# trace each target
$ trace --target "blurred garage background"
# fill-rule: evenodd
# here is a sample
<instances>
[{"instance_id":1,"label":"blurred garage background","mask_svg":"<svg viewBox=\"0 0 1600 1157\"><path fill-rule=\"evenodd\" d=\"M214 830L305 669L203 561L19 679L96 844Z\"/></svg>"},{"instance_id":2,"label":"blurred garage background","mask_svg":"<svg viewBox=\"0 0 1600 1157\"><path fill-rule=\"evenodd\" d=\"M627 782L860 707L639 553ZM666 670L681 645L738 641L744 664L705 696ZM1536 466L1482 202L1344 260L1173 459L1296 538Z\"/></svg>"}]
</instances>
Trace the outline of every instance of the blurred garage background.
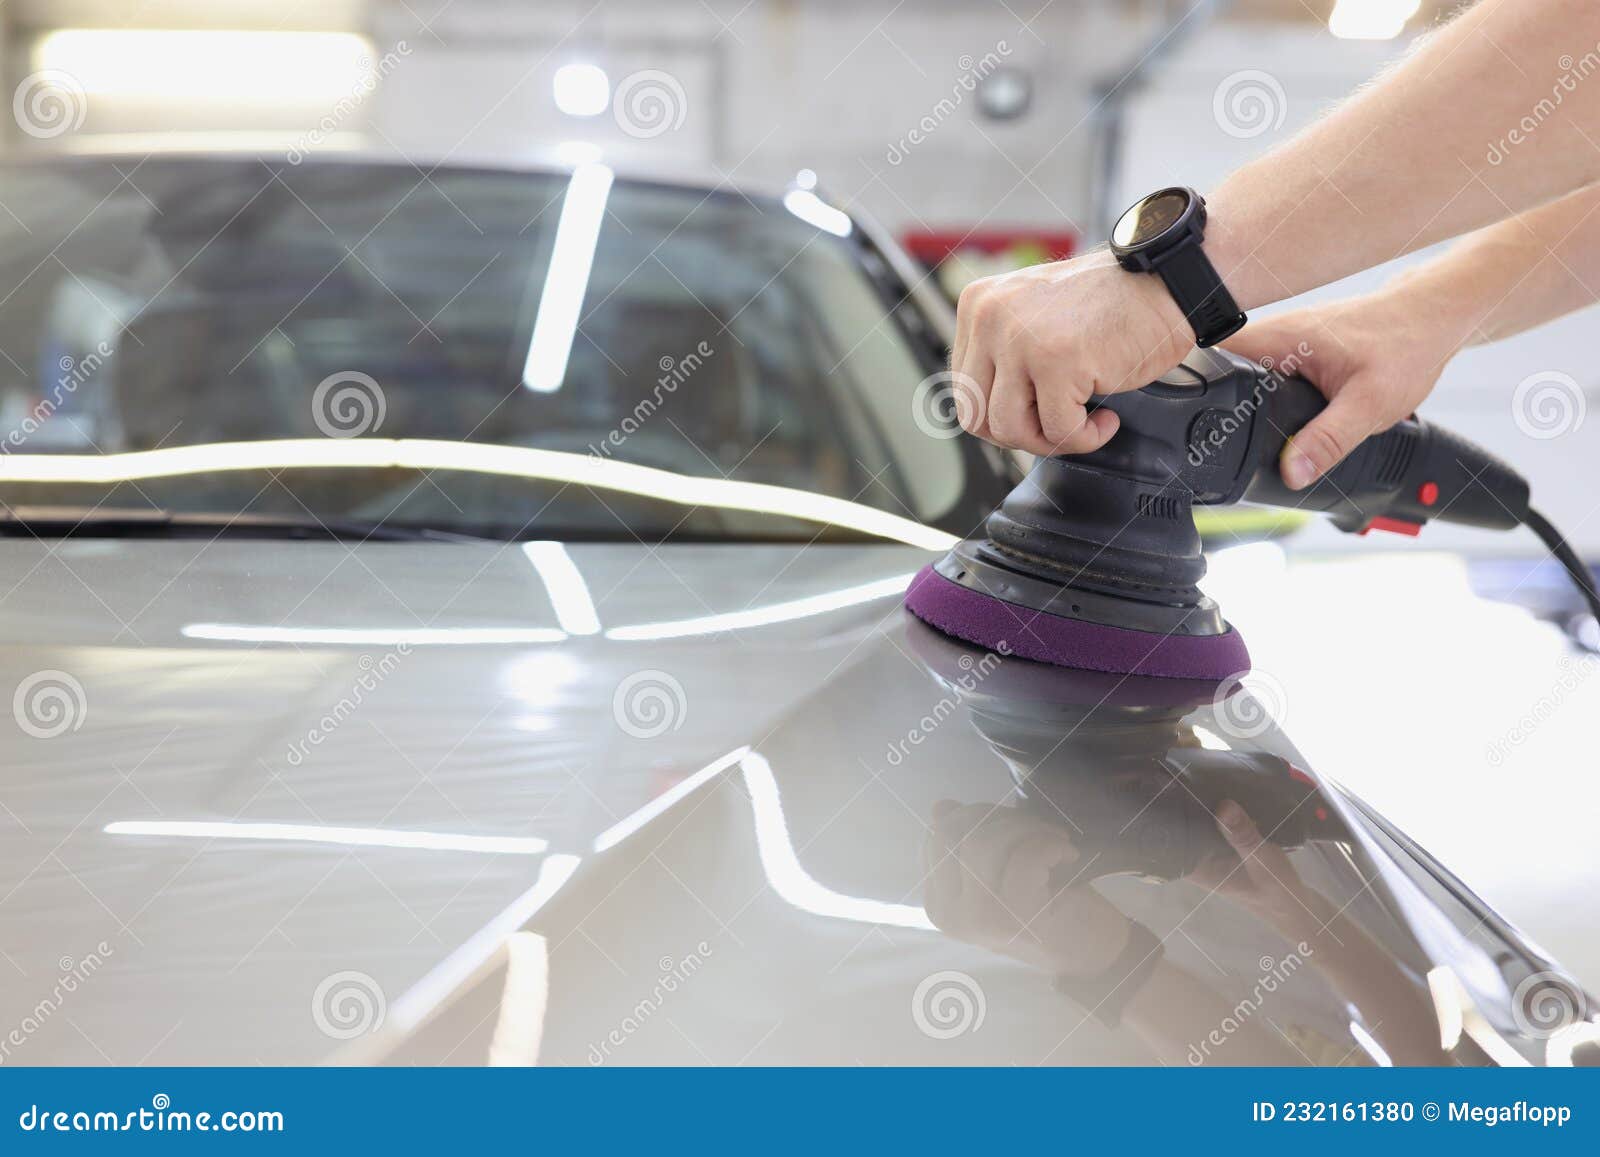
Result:
<instances>
[{"instance_id":1,"label":"blurred garage background","mask_svg":"<svg viewBox=\"0 0 1600 1157\"><path fill-rule=\"evenodd\" d=\"M1437 0L677 0L521 4L491 0L229 0L114 3L109 0L14 0L0 11L0 34L14 108L4 147L19 152L216 148L279 151L290 163L317 151L357 148L393 154L418 164L479 159L606 163L689 173L765 187L815 182L829 198L867 212L890 229L954 291L968 277L1100 243L1115 212L1134 196L1169 182L1206 187L1235 165L1282 140L1385 66L1453 6ZM1588 552L1600 551L1600 526L1585 490L1562 484L1590 455L1597 431L1581 425L1594 380L1583 316L1457 360L1430 406L1430 414L1523 464L1548 510ZM1430 544L1525 550L1523 542L1434 527ZM1325 526L1311 527L1306 542L1333 550L1355 545ZM1523 422L1509 420L1516 387L1530 380Z\"/></svg>"}]
</instances>

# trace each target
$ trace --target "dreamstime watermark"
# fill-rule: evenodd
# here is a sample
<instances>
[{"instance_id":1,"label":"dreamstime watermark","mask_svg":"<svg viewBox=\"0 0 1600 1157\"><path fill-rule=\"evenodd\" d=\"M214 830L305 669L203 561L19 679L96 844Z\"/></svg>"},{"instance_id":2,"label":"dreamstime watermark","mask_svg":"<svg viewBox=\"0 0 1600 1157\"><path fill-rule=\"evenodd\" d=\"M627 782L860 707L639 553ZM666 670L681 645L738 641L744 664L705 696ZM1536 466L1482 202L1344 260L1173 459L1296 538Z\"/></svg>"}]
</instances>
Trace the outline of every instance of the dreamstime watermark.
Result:
<instances>
[{"instance_id":1,"label":"dreamstime watermark","mask_svg":"<svg viewBox=\"0 0 1600 1157\"><path fill-rule=\"evenodd\" d=\"M24 446L83 384L91 380L116 351L103 339L88 353L77 358L62 354L57 364L59 373L49 395L40 398L17 426L7 432L0 444L0 455L7 454Z\"/></svg>"},{"instance_id":2,"label":"dreamstime watermark","mask_svg":"<svg viewBox=\"0 0 1600 1157\"><path fill-rule=\"evenodd\" d=\"M13 697L13 714L18 727L26 734L37 739L52 739L81 729L87 717L88 709L87 697L82 683L70 673L54 669L46 669L29 674L16 687Z\"/></svg>"},{"instance_id":3,"label":"dreamstime watermark","mask_svg":"<svg viewBox=\"0 0 1600 1157\"><path fill-rule=\"evenodd\" d=\"M662 70L648 69L634 72L626 77L617 85L613 99L613 117L618 127L629 136L641 139L651 139L682 127L687 114L688 101L684 88L675 76Z\"/></svg>"},{"instance_id":4,"label":"dreamstime watermark","mask_svg":"<svg viewBox=\"0 0 1600 1157\"><path fill-rule=\"evenodd\" d=\"M1570 1026L1585 1020L1587 1000L1584 990L1571 977L1557 971L1541 971L1524 978L1512 993L1511 1011L1514 1023L1524 1035L1537 1039L1550 1039Z\"/></svg>"},{"instance_id":5,"label":"dreamstime watermark","mask_svg":"<svg viewBox=\"0 0 1600 1157\"><path fill-rule=\"evenodd\" d=\"M90 978L103 967L115 951L109 943L102 941L96 944L95 949L80 959L64 956L58 963L59 975L50 992L36 1002L0 1040L0 1064L7 1063L14 1051L22 1046L45 1025Z\"/></svg>"},{"instance_id":6,"label":"dreamstime watermark","mask_svg":"<svg viewBox=\"0 0 1600 1157\"><path fill-rule=\"evenodd\" d=\"M1250 394L1228 408L1217 408L1200 411L1190 431L1187 459L1191 466L1200 467L1239 430L1247 427L1252 417L1289 377L1297 375L1305 361L1312 356L1313 349L1307 341L1301 341L1292 353L1281 359L1263 357L1258 364L1262 372Z\"/></svg>"},{"instance_id":7,"label":"dreamstime watermark","mask_svg":"<svg viewBox=\"0 0 1600 1157\"><path fill-rule=\"evenodd\" d=\"M975 429L982 425L986 411L986 400L975 379L961 371L943 370L925 377L914 390L911 403L914 422L925 435L942 440L954 439L968 429Z\"/></svg>"},{"instance_id":8,"label":"dreamstime watermark","mask_svg":"<svg viewBox=\"0 0 1600 1157\"><path fill-rule=\"evenodd\" d=\"M1006 40L999 40L994 48L976 60L969 54L960 55L957 62L960 73L947 96L942 97L917 123L890 146L886 153L886 161L896 167L906 159L912 149L922 144L964 104L967 95L975 93L980 83L999 68L1012 51Z\"/></svg>"},{"instance_id":9,"label":"dreamstime watermark","mask_svg":"<svg viewBox=\"0 0 1600 1157\"><path fill-rule=\"evenodd\" d=\"M683 685L670 673L654 668L631 673L619 683L614 692L612 706L614 720L626 734L637 739L650 739L682 728L687 712L687 701Z\"/></svg>"},{"instance_id":10,"label":"dreamstime watermark","mask_svg":"<svg viewBox=\"0 0 1600 1157\"><path fill-rule=\"evenodd\" d=\"M670 956L662 956L657 964L659 974L649 995L639 1000L617 1026L611 1029L598 1044L591 1045L587 1053L590 1066L599 1066L608 1059L613 1051L646 1025L664 1005L668 996L675 992L699 970L713 953L711 945L702 939L692 951L676 961Z\"/></svg>"},{"instance_id":11,"label":"dreamstime watermark","mask_svg":"<svg viewBox=\"0 0 1600 1157\"><path fill-rule=\"evenodd\" d=\"M71 73L57 69L35 71L25 77L14 90L13 103L14 119L25 134L40 139L51 139L81 128L87 115L88 95L84 85Z\"/></svg>"},{"instance_id":12,"label":"dreamstime watermark","mask_svg":"<svg viewBox=\"0 0 1600 1157\"><path fill-rule=\"evenodd\" d=\"M1214 91L1212 108L1215 122L1228 135L1237 139L1251 139L1282 127L1287 111L1287 97L1282 84L1270 73L1256 69L1247 69L1234 72L1223 79Z\"/></svg>"},{"instance_id":13,"label":"dreamstime watermark","mask_svg":"<svg viewBox=\"0 0 1600 1157\"><path fill-rule=\"evenodd\" d=\"M1512 398L1512 414L1515 425L1524 435L1537 440L1551 440L1580 429L1586 417L1587 397L1583 388L1571 375L1551 370L1537 372L1523 379L1514 390Z\"/></svg>"},{"instance_id":14,"label":"dreamstime watermark","mask_svg":"<svg viewBox=\"0 0 1600 1157\"><path fill-rule=\"evenodd\" d=\"M381 986L371 975L355 970L344 970L329 975L318 984L312 996L311 1016L318 1029L333 1040L349 1040L377 1031L386 1019L387 999Z\"/></svg>"},{"instance_id":15,"label":"dreamstime watermark","mask_svg":"<svg viewBox=\"0 0 1600 1157\"><path fill-rule=\"evenodd\" d=\"M1560 74L1552 86L1550 96L1541 98L1502 138L1488 142L1486 160L1492 166L1498 166L1504 162L1515 147L1526 142L1563 102L1566 96L1576 91L1579 83L1600 70L1600 43L1577 60L1570 54L1563 54L1557 61Z\"/></svg>"},{"instance_id":16,"label":"dreamstime watermark","mask_svg":"<svg viewBox=\"0 0 1600 1157\"><path fill-rule=\"evenodd\" d=\"M368 654L361 655L358 661L359 673L346 694L308 730L303 737L290 744L285 755L290 766L297 767L304 763L312 749L320 746L347 720L356 713L364 702L399 665L402 659L410 654L412 645L402 642L376 659Z\"/></svg>"},{"instance_id":17,"label":"dreamstime watermark","mask_svg":"<svg viewBox=\"0 0 1600 1157\"><path fill-rule=\"evenodd\" d=\"M591 457L610 458L614 450L620 448L631 435L639 431L677 389L698 372L715 351L708 341L702 340L687 354L676 358L664 354L657 363L661 372L649 396L640 399L629 413L596 445L591 443L588 448Z\"/></svg>"},{"instance_id":18,"label":"dreamstime watermark","mask_svg":"<svg viewBox=\"0 0 1600 1157\"><path fill-rule=\"evenodd\" d=\"M33 1103L18 1116L18 1126L23 1133L150 1133L169 1134L199 1132L248 1133L283 1133L286 1128L284 1113L274 1110L250 1110L196 1111L172 1109L172 1099L167 1093L156 1093L148 1106L124 1112L103 1109L54 1109Z\"/></svg>"},{"instance_id":19,"label":"dreamstime watermark","mask_svg":"<svg viewBox=\"0 0 1600 1157\"><path fill-rule=\"evenodd\" d=\"M1230 1038L1242 1029L1261 1008L1267 999L1291 978L1315 952L1307 942L1301 941L1281 960L1265 955L1257 962L1261 973L1250 992L1238 1001L1229 1012L1202 1040L1190 1046L1186 1057L1191 1066L1200 1066L1210 1059L1212 1051L1225 1045Z\"/></svg>"},{"instance_id":20,"label":"dreamstime watermark","mask_svg":"<svg viewBox=\"0 0 1600 1157\"><path fill-rule=\"evenodd\" d=\"M1217 688L1213 700L1214 717L1218 728L1230 737L1241 740L1253 740L1266 733L1276 724L1281 725L1287 714L1287 695L1283 684L1269 673L1253 669L1232 675Z\"/></svg>"},{"instance_id":21,"label":"dreamstime watermark","mask_svg":"<svg viewBox=\"0 0 1600 1157\"><path fill-rule=\"evenodd\" d=\"M953 680L953 694L944 696L906 732L903 737L889 744L885 758L890 767L898 767L906 759L912 748L920 746L941 724L957 711L962 698L977 688L1012 652L1009 642L1001 640L992 651L985 652L981 659L975 660L971 655L963 654L958 661L962 674Z\"/></svg>"},{"instance_id":22,"label":"dreamstime watermark","mask_svg":"<svg viewBox=\"0 0 1600 1157\"><path fill-rule=\"evenodd\" d=\"M986 1017L987 1005L985 993L978 981L969 974L955 970L944 970L928 975L916 986L911 999L911 1013L914 1024L924 1035L937 1040L950 1039L980 1030Z\"/></svg>"},{"instance_id":23,"label":"dreamstime watermark","mask_svg":"<svg viewBox=\"0 0 1600 1157\"><path fill-rule=\"evenodd\" d=\"M312 418L318 429L327 437L342 439L358 437L380 428L386 416L386 397L379 383L371 376L361 372L348 370L334 373L325 378L315 387L312 397Z\"/></svg>"},{"instance_id":24,"label":"dreamstime watermark","mask_svg":"<svg viewBox=\"0 0 1600 1157\"><path fill-rule=\"evenodd\" d=\"M1571 655L1563 656L1556 682L1549 692L1539 698L1507 731L1487 745L1486 754L1490 765L1497 767L1504 763L1514 749L1525 743L1600 666L1600 656L1586 652L1581 658L1575 659Z\"/></svg>"},{"instance_id":25,"label":"dreamstime watermark","mask_svg":"<svg viewBox=\"0 0 1600 1157\"><path fill-rule=\"evenodd\" d=\"M398 67L402 59L409 56L412 51L407 41L402 39L375 63L363 60L361 73L348 93L340 98L318 121L312 128L301 134L289 148L286 160L295 167L305 160L308 152L322 144L355 114L376 91L383 80Z\"/></svg>"}]
</instances>

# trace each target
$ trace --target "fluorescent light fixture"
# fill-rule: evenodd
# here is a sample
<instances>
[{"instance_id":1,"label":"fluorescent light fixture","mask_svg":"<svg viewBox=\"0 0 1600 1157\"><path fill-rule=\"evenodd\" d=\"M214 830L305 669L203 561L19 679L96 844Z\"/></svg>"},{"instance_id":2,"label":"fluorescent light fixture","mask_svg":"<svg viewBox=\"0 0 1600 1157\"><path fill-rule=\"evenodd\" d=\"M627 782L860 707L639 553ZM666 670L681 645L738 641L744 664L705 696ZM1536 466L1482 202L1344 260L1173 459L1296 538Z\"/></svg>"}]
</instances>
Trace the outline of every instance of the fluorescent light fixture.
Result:
<instances>
[{"instance_id":1,"label":"fluorescent light fixture","mask_svg":"<svg viewBox=\"0 0 1600 1157\"><path fill-rule=\"evenodd\" d=\"M794 183L799 189L808 191L816 188L818 179L815 171L809 168L802 168L795 174Z\"/></svg>"},{"instance_id":2,"label":"fluorescent light fixture","mask_svg":"<svg viewBox=\"0 0 1600 1157\"><path fill-rule=\"evenodd\" d=\"M822 594L751 609L680 620L611 628L605 632L606 638L621 641L649 641L707 635L791 621L884 598L903 594L916 572L910 572L889 578Z\"/></svg>"},{"instance_id":3,"label":"fluorescent light fixture","mask_svg":"<svg viewBox=\"0 0 1600 1157\"><path fill-rule=\"evenodd\" d=\"M73 76L88 93L127 99L192 100L210 102L244 101L273 106L321 104L349 97L375 73L373 43L364 36L338 32L125 29L61 29L42 36L33 50L34 70L59 70Z\"/></svg>"},{"instance_id":4,"label":"fluorescent light fixture","mask_svg":"<svg viewBox=\"0 0 1600 1157\"><path fill-rule=\"evenodd\" d=\"M784 207L797 217L815 227L840 237L848 237L854 228L850 217L842 211L822 201L814 192L804 188L796 188L788 191L783 198Z\"/></svg>"},{"instance_id":5,"label":"fluorescent light fixture","mask_svg":"<svg viewBox=\"0 0 1600 1157\"><path fill-rule=\"evenodd\" d=\"M548 841L537 838L500 837L394 829L227 821L123 821L107 824L103 830L108 835L225 840L303 842L354 847L379 847L397 849L519 855L539 855L548 850Z\"/></svg>"},{"instance_id":6,"label":"fluorescent light fixture","mask_svg":"<svg viewBox=\"0 0 1600 1157\"><path fill-rule=\"evenodd\" d=\"M1417 12L1420 6L1420 0L1337 0L1329 19L1329 30L1337 37L1348 39L1386 40L1397 37L1403 30L1405 25Z\"/></svg>"},{"instance_id":7,"label":"fluorescent light fixture","mask_svg":"<svg viewBox=\"0 0 1600 1157\"><path fill-rule=\"evenodd\" d=\"M771 887L783 900L800 909L819 916L879 925L890 925L926 931L938 931L922 907L846 895L826 887L810 875L800 862L785 820L777 782L767 759L752 751L740 761L752 807L760 863Z\"/></svg>"},{"instance_id":8,"label":"fluorescent light fixture","mask_svg":"<svg viewBox=\"0 0 1600 1157\"><path fill-rule=\"evenodd\" d=\"M596 65L584 63L569 63L558 68L553 77L553 95L557 108L565 114L576 117L592 117L604 112L610 102L611 88L607 74Z\"/></svg>"},{"instance_id":9,"label":"fluorescent light fixture","mask_svg":"<svg viewBox=\"0 0 1600 1157\"><path fill-rule=\"evenodd\" d=\"M574 169L565 192L556 235L523 372L523 385L537 392L552 393L562 386L590 278L595 252L613 179L612 169L597 163L581 165Z\"/></svg>"},{"instance_id":10,"label":"fluorescent light fixture","mask_svg":"<svg viewBox=\"0 0 1600 1157\"><path fill-rule=\"evenodd\" d=\"M544 585L561 628L571 635L591 635L600 632L600 625L593 601L584 579L563 545L553 540L525 543L523 549Z\"/></svg>"},{"instance_id":11,"label":"fluorescent light fixture","mask_svg":"<svg viewBox=\"0 0 1600 1157\"><path fill-rule=\"evenodd\" d=\"M552 628L337 628L295 627L216 623L197 623L184 626L181 630L183 637L218 641L315 645L410 646L525 644L547 644L563 642L568 637L565 631Z\"/></svg>"},{"instance_id":12,"label":"fluorescent light fixture","mask_svg":"<svg viewBox=\"0 0 1600 1157\"><path fill-rule=\"evenodd\" d=\"M294 439L202 444L113 454L0 454L0 482L53 482L101 484L237 470L283 470L299 468L454 470L571 484L634 494L676 504L761 513L838 526L933 551L947 550L959 540L951 534L892 513L840 498L776 485L688 475L577 453L491 444L422 439Z\"/></svg>"}]
</instances>

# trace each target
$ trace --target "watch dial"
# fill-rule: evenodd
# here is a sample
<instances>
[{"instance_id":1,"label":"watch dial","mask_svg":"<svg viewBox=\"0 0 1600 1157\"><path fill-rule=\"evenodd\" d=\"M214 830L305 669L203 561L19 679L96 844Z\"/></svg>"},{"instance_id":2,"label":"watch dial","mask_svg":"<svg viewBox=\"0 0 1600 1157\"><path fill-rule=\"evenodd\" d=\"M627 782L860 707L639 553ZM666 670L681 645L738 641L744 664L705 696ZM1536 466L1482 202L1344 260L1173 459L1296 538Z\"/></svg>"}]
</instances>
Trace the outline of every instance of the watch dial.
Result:
<instances>
[{"instance_id":1,"label":"watch dial","mask_svg":"<svg viewBox=\"0 0 1600 1157\"><path fill-rule=\"evenodd\" d=\"M1180 219L1189 205L1189 194L1179 191L1165 191L1147 198L1130 208L1118 221L1113 231L1113 242L1119 246L1130 247L1142 245L1158 237Z\"/></svg>"}]
</instances>

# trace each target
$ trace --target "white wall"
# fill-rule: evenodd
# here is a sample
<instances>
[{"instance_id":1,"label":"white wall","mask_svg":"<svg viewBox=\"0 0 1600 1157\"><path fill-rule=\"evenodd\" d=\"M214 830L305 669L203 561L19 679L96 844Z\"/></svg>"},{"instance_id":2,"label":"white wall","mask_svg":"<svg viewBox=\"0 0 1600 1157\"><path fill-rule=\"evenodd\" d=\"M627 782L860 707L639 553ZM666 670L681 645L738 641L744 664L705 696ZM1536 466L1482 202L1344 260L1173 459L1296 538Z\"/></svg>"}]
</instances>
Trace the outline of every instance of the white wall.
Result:
<instances>
[{"instance_id":1,"label":"white wall","mask_svg":"<svg viewBox=\"0 0 1600 1157\"><path fill-rule=\"evenodd\" d=\"M1090 81L1129 57L1145 31L1110 5L1092 0L1062 0L1046 8L1030 27L1003 3L936 0L799 3L770 0L716 5L723 19L699 4L546 4L533 8L457 0L424 32L404 9L386 8L374 25L381 46L404 36L412 48L406 67L389 78L379 103L378 128L395 144L426 155L530 154L570 140L598 140L613 155L693 167L738 179L785 183L802 166L817 171L830 194L856 204L892 227L989 224L1069 227L1082 216L1088 189ZM648 140L629 139L606 116L583 122L561 116L550 107L550 75L561 63L582 59L603 65L616 81L641 67L664 70L682 87L683 126ZM1029 69L1036 83L1033 114L1009 125L983 121L963 84L987 60ZM927 116L938 122L919 145L907 139ZM942 100L957 106L947 115L938 110Z\"/></svg>"}]
</instances>

